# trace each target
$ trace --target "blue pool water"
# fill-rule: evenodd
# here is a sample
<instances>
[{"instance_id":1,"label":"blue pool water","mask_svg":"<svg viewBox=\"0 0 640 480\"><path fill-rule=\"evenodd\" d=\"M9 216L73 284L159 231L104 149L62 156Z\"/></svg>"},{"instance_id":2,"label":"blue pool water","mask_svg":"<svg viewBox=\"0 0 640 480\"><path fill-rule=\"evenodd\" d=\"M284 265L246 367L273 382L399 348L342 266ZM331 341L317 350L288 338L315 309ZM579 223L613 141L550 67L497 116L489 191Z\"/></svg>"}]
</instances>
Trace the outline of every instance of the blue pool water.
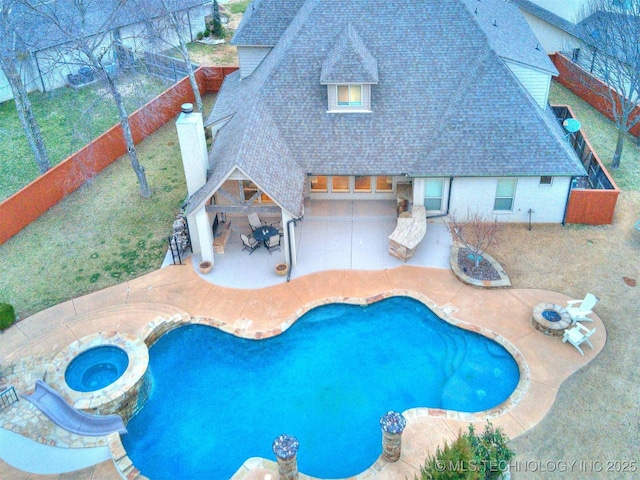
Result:
<instances>
[{"instance_id":1,"label":"blue pool water","mask_svg":"<svg viewBox=\"0 0 640 480\"><path fill-rule=\"evenodd\" d=\"M341 478L360 473L373 464L381 452L380 417L390 410L402 411L414 407L429 407L471 412L481 411L499 405L513 392L519 380L518 364L502 346L480 335L457 328L440 319L420 302L404 297L395 297L365 307L337 304L322 306L307 313L281 336L259 341L236 338L211 327L196 325L182 327L163 336L149 351L153 385L147 404L127 425L129 434L122 437L124 445L135 466L153 480L170 479L229 479L248 457L262 457L276 461L270 446L277 436L284 433L294 435L299 441L298 465L301 472L320 478Z\"/></svg>"},{"instance_id":2,"label":"blue pool water","mask_svg":"<svg viewBox=\"0 0 640 480\"><path fill-rule=\"evenodd\" d=\"M65 371L65 380L68 386L76 391L85 392L90 392L98 390L107 386L116 381L125 372L129 362L127 353L120 348L113 346L105 345L86 350L72 360Z\"/></svg>"}]
</instances>

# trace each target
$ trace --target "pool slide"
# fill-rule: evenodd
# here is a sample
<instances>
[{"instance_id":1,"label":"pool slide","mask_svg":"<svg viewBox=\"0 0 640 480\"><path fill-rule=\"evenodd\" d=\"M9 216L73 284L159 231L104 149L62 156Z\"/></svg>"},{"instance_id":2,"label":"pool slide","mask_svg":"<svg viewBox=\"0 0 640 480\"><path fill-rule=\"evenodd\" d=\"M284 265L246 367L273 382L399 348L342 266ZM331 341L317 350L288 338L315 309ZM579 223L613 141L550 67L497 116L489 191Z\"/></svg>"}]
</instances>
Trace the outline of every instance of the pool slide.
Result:
<instances>
[{"instance_id":1,"label":"pool slide","mask_svg":"<svg viewBox=\"0 0 640 480\"><path fill-rule=\"evenodd\" d=\"M70 432L87 436L104 436L114 432L126 435L127 431L121 416L115 414L109 415L94 415L86 413L71 406L57 391L41 380L37 380L34 394L21 396L33 404L58 426Z\"/></svg>"}]
</instances>

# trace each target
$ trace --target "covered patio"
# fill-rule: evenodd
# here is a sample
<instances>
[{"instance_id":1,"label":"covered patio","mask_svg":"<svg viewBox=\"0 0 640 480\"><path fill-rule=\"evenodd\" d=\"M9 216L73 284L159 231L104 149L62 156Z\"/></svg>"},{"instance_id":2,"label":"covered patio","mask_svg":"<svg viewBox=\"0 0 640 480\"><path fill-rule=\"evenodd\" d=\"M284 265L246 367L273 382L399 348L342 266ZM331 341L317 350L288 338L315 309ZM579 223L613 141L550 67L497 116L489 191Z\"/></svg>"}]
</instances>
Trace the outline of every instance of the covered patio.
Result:
<instances>
[{"instance_id":1,"label":"covered patio","mask_svg":"<svg viewBox=\"0 0 640 480\"><path fill-rule=\"evenodd\" d=\"M304 275L326 270L380 270L400 266L404 263L388 253L389 243L388 236L394 231L397 221L396 200L328 200L306 199L304 219L298 222L295 228L297 252L297 266L292 269L290 278L298 278ZM275 265L279 263L291 263L285 258L284 247L269 254L266 248L260 247L251 254L244 250L239 234L252 235L246 215L227 215L226 222L231 222L229 237L224 249L224 254L215 254L213 271L200 275L211 283L232 288L260 288L286 282L286 278L275 275ZM449 258L452 239L439 218L428 222L426 235L417 248L414 256L407 261L407 265L446 269L450 268ZM183 262L193 262L196 271L200 259L198 255L193 255ZM277 222L281 218L261 215L261 219L268 223Z\"/></svg>"}]
</instances>

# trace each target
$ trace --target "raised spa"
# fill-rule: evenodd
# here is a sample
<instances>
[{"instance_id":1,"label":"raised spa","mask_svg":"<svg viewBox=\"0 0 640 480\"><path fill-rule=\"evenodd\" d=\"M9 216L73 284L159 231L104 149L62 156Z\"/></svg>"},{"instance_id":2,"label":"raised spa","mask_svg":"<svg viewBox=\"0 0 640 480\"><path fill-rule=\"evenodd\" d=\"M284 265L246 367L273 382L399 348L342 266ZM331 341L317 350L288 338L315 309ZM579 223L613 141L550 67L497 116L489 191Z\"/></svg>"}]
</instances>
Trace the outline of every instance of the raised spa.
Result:
<instances>
[{"instance_id":1,"label":"raised spa","mask_svg":"<svg viewBox=\"0 0 640 480\"><path fill-rule=\"evenodd\" d=\"M65 372L65 379L69 387L75 390L83 392L92 392L103 388L111 384L121 377L128 367L129 361L127 353L119 347L105 345L86 350L71 361Z\"/></svg>"},{"instance_id":2,"label":"raised spa","mask_svg":"<svg viewBox=\"0 0 640 480\"><path fill-rule=\"evenodd\" d=\"M146 400L150 386L147 373L149 358L148 348L142 339L130 334L111 331L96 333L80 338L58 353L47 370L46 381L63 395L75 408L96 414L107 414L116 413L122 416L125 422L141 408Z\"/></svg>"}]
</instances>

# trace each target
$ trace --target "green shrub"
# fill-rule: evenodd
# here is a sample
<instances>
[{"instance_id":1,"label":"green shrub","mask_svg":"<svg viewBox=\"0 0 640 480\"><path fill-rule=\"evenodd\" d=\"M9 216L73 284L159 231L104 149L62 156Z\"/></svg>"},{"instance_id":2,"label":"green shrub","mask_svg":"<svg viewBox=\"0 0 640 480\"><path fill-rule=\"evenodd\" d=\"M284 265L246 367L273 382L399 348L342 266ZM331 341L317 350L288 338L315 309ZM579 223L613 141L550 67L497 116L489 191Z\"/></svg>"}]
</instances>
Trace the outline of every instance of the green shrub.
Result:
<instances>
[{"instance_id":1,"label":"green shrub","mask_svg":"<svg viewBox=\"0 0 640 480\"><path fill-rule=\"evenodd\" d=\"M207 27L204 31L204 35L205 37L209 37L210 33L210 31Z\"/></svg>"},{"instance_id":2,"label":"green shrub","mask_svg":"<svg viewBox=\"0 0 640 480\"><path fill-rule=\"evenodd\" d=\"M492 479L499 479L503 471L507 470L511 459L515 456L515 453L510 449L506 445L509 440L500 427L496 428L488 421L482 434L476 434L472 423L468 427L468 433L464 435L474 451L474 463L478 465L481 478L487 480Z\"/></svg>"},{"instance_id":3,"label":"green shrub","mask_svg":"<svg viewBox=\"0 0 640 480\"><path fill-rule=\"evenodd\" d=\"M473 464L474 453L470 443L467 437L460 434L450 447L446 440L443 449L437 447L435 455L429 455L423 467L421 467L421 473L420 480L479 480L481 477L478 468Z\"/></svg>"},{"instance_id":4,"label":"green shrub","mask_svg":"<svg viewBox=\"0 0 640 480\"><path fill-rule=\"evenodd\" d=\"M15 312L14 308L11 304L5 303L0 303L0 330L4 330L10 326L15 322Z\"/></svg>"},{"instance_id":5,"label":"green shrub","mask_svg":"<svg viewBox=\"0 0 640 480\"><path fill-rule=\"evenodd\" d=\"M198 40L202 40L204 36L203 32L198 32L197 34L197 38Z\"/></svg>"},{"instance_id":6,"label":"green shrub","mask_svg":"<svg viewBox=\"0 0 640 480\"><path fill-rule=\"evenodd\" d=\"M468 425L468 433L463 434L459 433L457 438L450 447L445 440L444 448L437 447L435 455L429 455L424 465L421 469L421 475L419 480L487 480L500 479L503 472L507 470L510 462L516 454L507 447L508 438L503 432L501 428L496 428L488 421L482 434L477 434L472 424Z\"/></svg>"}]
</instances>

